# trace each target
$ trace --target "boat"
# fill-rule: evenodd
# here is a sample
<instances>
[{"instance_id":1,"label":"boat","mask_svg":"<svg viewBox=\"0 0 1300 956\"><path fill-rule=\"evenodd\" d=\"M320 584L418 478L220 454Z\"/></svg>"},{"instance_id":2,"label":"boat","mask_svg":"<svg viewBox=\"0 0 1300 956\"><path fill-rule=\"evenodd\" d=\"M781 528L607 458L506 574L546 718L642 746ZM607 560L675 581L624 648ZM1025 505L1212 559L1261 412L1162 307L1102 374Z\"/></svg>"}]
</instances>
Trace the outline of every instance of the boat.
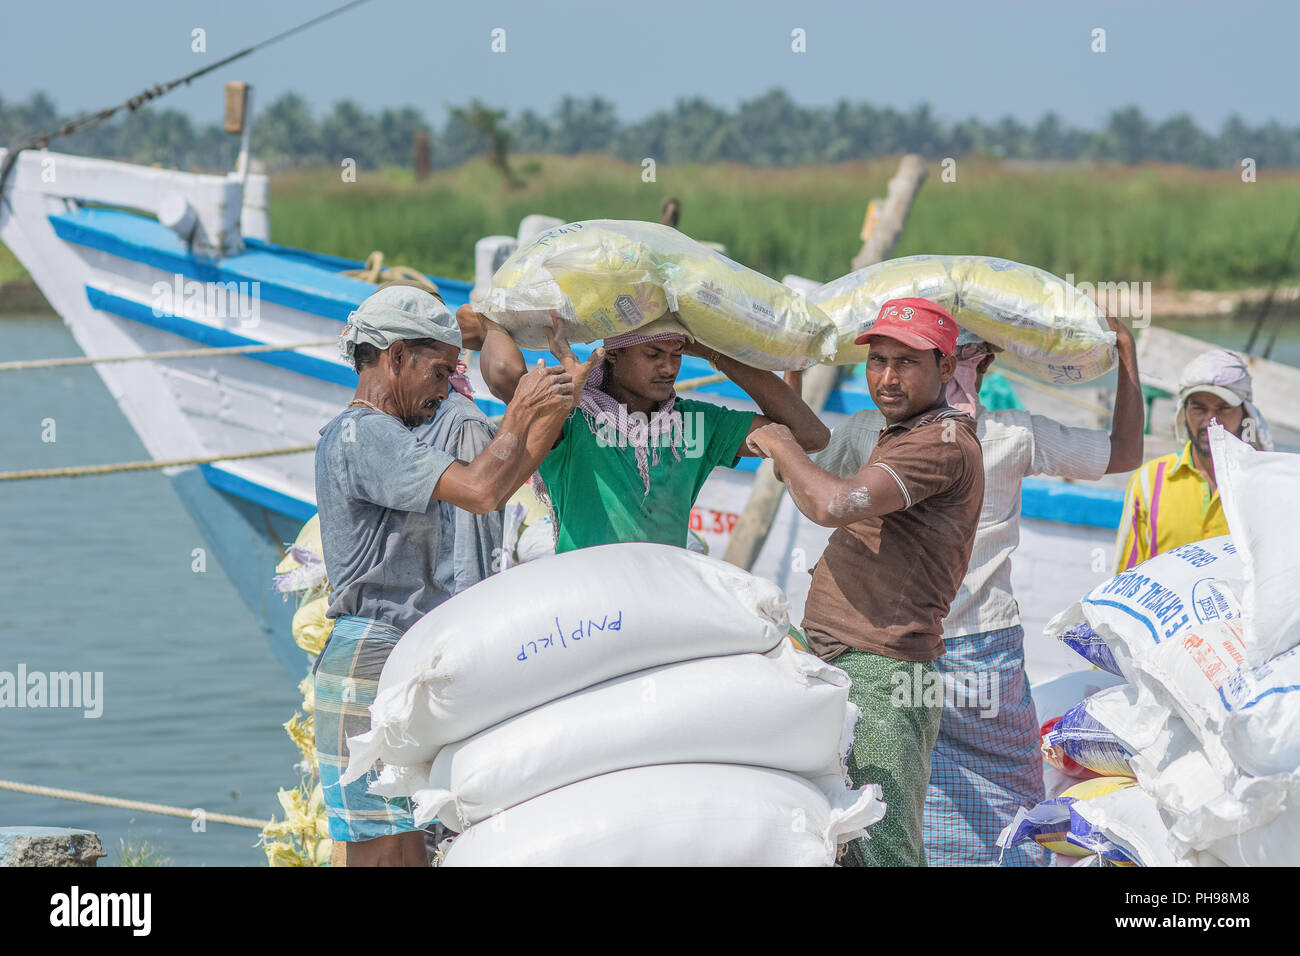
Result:
<instances>
[{"instance_id":1,"label":"boat","mask_svg":"<svg viewBox=\"0 0 1300 956\"><path fill-rule=\"evenodd\" d=\"M0 205L0 238L24 265L88 357L153 356L147 360L95 364L96 370L155 462L174 462L163 470L286 671L298 680L309 661L290 636L293 606L271 587L274 569L303 523L315 513L312 446L321 427L342 409L353 394L357 377L332 344L350 312L377 287L343 273L363 268L359 261L278 245L270 240L267 176L250 172L246 154L228 175L193 173L45 151L25 150L17 156ZM1032 679L1041 680L1088 666L1071 652L1039 637L1047 620L1109 574L1115 532L1122 506L1122 487L1028 479L1023 484L1022 542L1013 562L1013 581L1021 606ZM799 621L813 567L829 532L803 519L785 498L752 571L780 583L790 598L792 620ZM691 517L692 530L720 557L750 493L758 460L749 458L736 469L718 469L705 485ZM1101 390L1058 390L1024 390L1026 407L1097 425L1108 418ZM872 403L863 380L846 377L831 394L822 415L830 427ZM726 381L700 385L693 395L739 408L756 408L736 386ZM429 275L452 310L471 299L472 282ZM484 386L474 353L469 375L480 408L491 417L505 411ZM690 356L682 362L682 379L708 376L713 369ZM158 355L206 349L199 356ZM213 353L212 349L282 349ZM526 351L530 363L547 355ZM583 359L590 345L573 349Z\"/></svg>"}]
</instances>

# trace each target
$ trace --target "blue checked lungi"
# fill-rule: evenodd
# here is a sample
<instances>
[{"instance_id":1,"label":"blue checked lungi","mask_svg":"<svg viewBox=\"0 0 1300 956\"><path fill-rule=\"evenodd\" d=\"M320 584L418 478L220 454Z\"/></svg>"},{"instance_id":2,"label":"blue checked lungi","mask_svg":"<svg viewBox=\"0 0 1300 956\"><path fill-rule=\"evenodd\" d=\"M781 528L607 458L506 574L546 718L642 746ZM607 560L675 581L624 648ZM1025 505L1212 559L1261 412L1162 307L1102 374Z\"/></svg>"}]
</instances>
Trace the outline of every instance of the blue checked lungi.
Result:
<instances>
[{"instance_id":1,"label":"blue checked lungi","mask_svg":"<svg viewBox=\"0 0 1300 956\"><path fill-rule=\"evenodd\" d=\"M408 798L389 799L366 792L379 773L375 769L345 787L339 783L348 762L347 738L370 730L369 705L374 701L382 667L402 633L394 627L374 620L351 616L338 618L315 666L315 731L318 762L331 839L351 843L416 830Z\"/></svg>"},{"instance_id":2,"label":"blue checked lungi","mask_svg":"<svg viewBox=\"0 0 1300 956\"><path fill-rule=\"evenodd\" d=\"M1031 807L1045 799L1037 717L1024 667L1023 628L1018 626L945 639L945 654L935 661L945 679L945 700L925 804L923 833L927 862L933 866L997 865L1000 855L994 841L1019 807ZM1032 844L1009 848L1000 865L1009 866L1047 865L1047 850ZM970 690L983 691L977 698Z\"/></svg>"}]
</instances>

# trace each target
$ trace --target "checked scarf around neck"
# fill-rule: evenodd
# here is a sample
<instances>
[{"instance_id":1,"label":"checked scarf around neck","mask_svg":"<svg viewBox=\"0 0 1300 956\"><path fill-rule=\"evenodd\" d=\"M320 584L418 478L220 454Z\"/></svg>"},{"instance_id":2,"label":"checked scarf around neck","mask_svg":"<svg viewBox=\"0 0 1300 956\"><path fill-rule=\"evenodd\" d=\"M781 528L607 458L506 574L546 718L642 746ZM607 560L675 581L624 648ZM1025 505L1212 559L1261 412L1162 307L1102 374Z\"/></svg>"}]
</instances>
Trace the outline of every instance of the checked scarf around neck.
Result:
<instances>
[{"instance_id":1,"label":"checked scarf around neck","mask_svg":"<svg viewBox=\"0 0 1300 956\"><path fill-rule=\"evenodd\" d=\"M684 443L681 413L674 410L676 391L672 391L667 399L659 403L648 419L641 413L629 414L625 405L618 402L602 388L609 371L608 362L603 362L588 378L583 389L579 406L590 430L604 441L633 449L639 473L644 485L644 495L648 496L650 488L649 465L660 463L660 450L665 444L671 449L675 461L681 461L680 449ZM678 336L656 336L654 341Z\"/></svg>"}]
</instances>

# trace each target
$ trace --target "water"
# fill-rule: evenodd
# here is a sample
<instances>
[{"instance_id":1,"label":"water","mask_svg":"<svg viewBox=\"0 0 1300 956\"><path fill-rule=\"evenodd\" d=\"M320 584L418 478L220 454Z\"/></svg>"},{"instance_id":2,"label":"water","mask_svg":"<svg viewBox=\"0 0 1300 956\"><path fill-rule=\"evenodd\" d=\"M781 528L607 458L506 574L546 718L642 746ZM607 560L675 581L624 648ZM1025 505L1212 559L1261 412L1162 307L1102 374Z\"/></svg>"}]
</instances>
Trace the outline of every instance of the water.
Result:
<instances>
[{"instance_id":1,"label":"water","mask_svg":"<svg viewBox=\"0 0 1300 956\"><path fill-rule=\"evenodd\" d=\"M103 672L103 714L94 720L73 709L0 709L0 779L266 819L279 812L276 789L296 784L298 752L281 729L300 701L293 683L274 659L250 614L219 568L210 563L204 574L191 570L191 550L205 543L164 476L152 473L0 483L0 670ZM90 367L0 373L0 470L125 461L150 457L96 373ZM117 863L120 843L146 840L177 865L265 865L256 830L210 823L199 833L191 821L0 790L0 826L35 825L82 827L99 832L109 856L100 865ZM45 318L0 319L0 354L7 360L82 354L62 322ZM40 440L51 419L55 442Z\"/></svg>"},{"instance_id":2,"label":"water","mask_svg":"<svg viewBox=\"0 0 1300 956\"><path fill-rule=\"evenodd\" d=\"M0 671L79 671L104 672L104 710L99 719L86 719L80 710L0 710L0 778L265 819L279 812L276 790L296 783L297 752L280 727L300 701L293 683L274 660L251 616L217 566L196 574L191 568L191 550L205 543L165 478L157 472L0 484ZM149 457L93 369L74 369L0 373L0 470L133 460ZM213 824L195 833L190 821L0 791L0 825L82 826L99 832L114 864L120 841L149 841L176 865L262 865L256 830ZM0 354L7 360L81 354L62 322L47 318L0 319ZM1161 324L1228 347L1242 348L1251 322L1208 317ZM1272 358L1300 367L1300 323L1287 323ZM46 419L53 419L55 442L40 441Z\"/></svg>"},{"instance_id":3,"label":"water","mask_svg":"<svg viewBox=\"0 0 1300 956\"><path fill-rule=\"evenodd\" d=\"M1152 323L1162 328L1192 336L1223 347L1243 351L1254 327L1259 306L1254 306L1250 315L1242 317L1232 315L1202 316L1163 320L1158 317ZM1255 343L1252 353L1261 357L1273 333L1277 330L1277 339L1269 356L1269 360L1300 368L1300 321L1293 317L1281 318L1275 308ZM1267 409L1260 410L1267 417Z\"/></svg>"}]
</instances>

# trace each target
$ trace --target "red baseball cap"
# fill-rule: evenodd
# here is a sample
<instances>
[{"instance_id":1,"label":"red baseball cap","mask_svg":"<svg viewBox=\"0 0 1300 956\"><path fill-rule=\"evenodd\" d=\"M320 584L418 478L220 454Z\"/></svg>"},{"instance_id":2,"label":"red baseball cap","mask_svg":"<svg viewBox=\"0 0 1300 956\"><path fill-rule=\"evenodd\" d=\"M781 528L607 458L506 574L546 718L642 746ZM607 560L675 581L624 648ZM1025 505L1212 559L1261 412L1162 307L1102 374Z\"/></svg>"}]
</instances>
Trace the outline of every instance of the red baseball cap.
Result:
<instances>
[{"instance_id":1,"label":"red baseball cap","mask_svg":"<svg viewBox=\"0 0 1300 956\"><path fill-rule=\"evenodd\" d=\"M912 348L921 350L938 349L945 355L953 354L959 332L953 316L944 308L924 298L898 298L885 302L874 324L854 340L856 345L866 344L871 336L881 336L894 339Z\"/></svg>"}]
</instances>

